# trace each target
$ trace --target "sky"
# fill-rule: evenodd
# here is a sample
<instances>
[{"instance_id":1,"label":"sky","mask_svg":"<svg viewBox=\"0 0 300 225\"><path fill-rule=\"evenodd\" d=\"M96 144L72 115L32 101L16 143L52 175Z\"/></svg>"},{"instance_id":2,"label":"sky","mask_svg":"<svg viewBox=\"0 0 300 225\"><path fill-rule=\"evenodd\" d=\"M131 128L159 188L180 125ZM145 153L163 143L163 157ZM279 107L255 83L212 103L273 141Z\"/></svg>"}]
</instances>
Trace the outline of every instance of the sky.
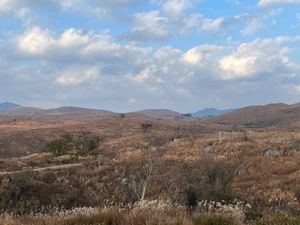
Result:
<instances>
[{"instance_id":1,"label":"sky","mask_svg":"<svg viewBox=\"0 0 300 225\"><path fill-rule=\"evenodd\" d=\"M22 105L49 108L64 106L76 106L111 110L117 112L125 112L148 108L166 108L182 112L192 112L206 107L235 108L244 106L282 102L287 103L296 103L300 101L300 0L152 0L146 1L130 0L0 0L0 101L11 101Z\"/></svg>"}]
</instances>

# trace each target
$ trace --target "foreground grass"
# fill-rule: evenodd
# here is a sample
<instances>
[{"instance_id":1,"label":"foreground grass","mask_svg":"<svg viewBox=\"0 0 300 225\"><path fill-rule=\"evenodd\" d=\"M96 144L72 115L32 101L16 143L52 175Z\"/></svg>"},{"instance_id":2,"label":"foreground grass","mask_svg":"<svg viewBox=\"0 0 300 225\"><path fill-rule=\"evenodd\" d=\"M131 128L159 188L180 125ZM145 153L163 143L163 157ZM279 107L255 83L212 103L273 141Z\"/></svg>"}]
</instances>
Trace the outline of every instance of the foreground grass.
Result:
<instances>
[{"instance_id":1,"label":"foreground grass","mask_svg":"<svg viewBox=\"0 0 300 225\"><path fill-rule=\"evenodd\" d=\"M4 215L0 217L0 225L241 225L245 224L244 221L238 221L234 218L228 216L212 214L203 214L196 216L191 216L184 210L156 211L145 211L123 212L113 209L109 210L103 211L89 211L70 213L60 213L53 215L20 216L22 217ZM300 225L300 220L284 215L280 215L278 216L268 216L252 223L254 225Z\"/></svg>"}]
</instances>

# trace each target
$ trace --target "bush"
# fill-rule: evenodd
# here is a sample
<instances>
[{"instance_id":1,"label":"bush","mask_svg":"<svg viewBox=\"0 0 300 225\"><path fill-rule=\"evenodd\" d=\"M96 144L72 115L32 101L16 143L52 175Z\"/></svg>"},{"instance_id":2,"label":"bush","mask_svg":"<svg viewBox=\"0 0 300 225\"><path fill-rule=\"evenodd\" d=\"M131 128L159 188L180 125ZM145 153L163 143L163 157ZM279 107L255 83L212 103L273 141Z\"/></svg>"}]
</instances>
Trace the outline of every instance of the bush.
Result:
<instances>
[{"instance_id":1,"label":"bush","mask_svg":"<svg viewBox=\"0 0 300 225\"><path fill-rule=\"evenodd\" d=\"M218 215L212 214L206 214L204 215L199 216L195 218L194 217L193 224L196 225L237 225L237 224L234 219L230 217L226 217Z\"/></svg>"},{"instance_id":2,"label":"bush","mask_svg":"<svg viewBox=\"0 0 300 225\"><path fill-rule=\"evenodd\" d=\"M276 215L278 216L266 217L256 222L256 225L300 225L300 219L286 215Z\"/></svg>"},{"instance_id":3,"label":"bush","mask_svg":"<svg viewBox=\"0 0 300 225\"><path fill-rule=\"evenodd\" d=\"M49 142L44 146L43 151L52 153L54 156L58 157L66 154L72 150L72 144L71 146L72 138L70 135L64 135L60 138Z\"/></svg>"},{"instance_id":4,"label":"bush","mask_svg":"<svg viewBox=\"0 0 300 225\"><path fill-rule=\"evenodd\" d=\"M43 151L52 153L55 157L57 157L68 154L73 151L75 151L75 154L81 156L85 156L95 154L103 139L97 136L95 136L88 132L80 132L80 133L72 135L68 134L66 134L62 136L58 139L49 142L44 146Z\"/></svg>"},{"instance_id":5,"label":"bush","mask_svg":"<svg viewBox=\"0 0 300 225\"><path fill-rule=\"evenodd\" d=\"M254 207L253 208L247 209L245 212L245 216L247 221L255 221L262 218L262 216L263 216L261 211L258 209Z\"/></svg>"},{"instance_id":6,"label":"bush","mask_svg":"<svg viewBox=\"0 0 300 225\"><path fill-rule=\"evenodd\" d=\"M232 189L231 185L235 176L236 172L236 166L230 163L221 161L212 161L210 162L201 162L204 166L203 170L205 179L203 179L202 184L200 188L200 194L199 196L201 200L218 201L220 202L224 200L227 202L230 202L238 198L238 197Z\"/></svg>"},{"instance_id":7,"label":"bush","mask_svg":"<svg viewBox=\"0 0 300 225\"><path fill-rule=\"evenodd\" d=\"M100 144L100 143L104 140L97 136L95 136L87 132L83 132L74 137L73 140L75 146L74 147L78 155L83 156L96 154L96 150L97 150Z\"/></svg>"}]
</instances>

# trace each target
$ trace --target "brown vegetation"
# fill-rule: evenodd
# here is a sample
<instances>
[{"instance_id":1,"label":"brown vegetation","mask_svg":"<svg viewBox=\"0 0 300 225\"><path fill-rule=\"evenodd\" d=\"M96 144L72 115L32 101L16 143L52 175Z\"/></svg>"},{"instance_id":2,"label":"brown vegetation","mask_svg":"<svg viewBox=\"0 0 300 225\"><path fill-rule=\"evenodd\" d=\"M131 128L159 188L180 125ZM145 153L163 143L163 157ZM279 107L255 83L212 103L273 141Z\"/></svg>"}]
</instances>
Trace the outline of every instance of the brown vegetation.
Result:
<instances>
[{"instance_id":1,"label":"brown vegetation","mask_svg":"<svg viewBox=\"0 0 300 225\"><path fill-rule=\"evenodd\" d=\"M270 127L238 130L235 126L213 123L197 119L171 119L165 120L136 115L125 115L125 116L76 119L22 119L15 121L1 121L0 128L0 208L3 212L9 212L21 215L31 213L45 213L54 208L64 210L79 207L114 207L130 210L141 200L168 200L173 207L187 207L192 211L197 210L199 202L209 201L230 204L237 199L252 207L244 212L247 219L259 220L261 216L279 212L298 216L300 212L300 189L299 185L300 175L300 132L296 129ZM266 218L258 224L272 224L271 219ZM220 130L222 135L221 142L219 138ZM189 219L188 225L194 221Z\"/></svg>"}]
</instances>

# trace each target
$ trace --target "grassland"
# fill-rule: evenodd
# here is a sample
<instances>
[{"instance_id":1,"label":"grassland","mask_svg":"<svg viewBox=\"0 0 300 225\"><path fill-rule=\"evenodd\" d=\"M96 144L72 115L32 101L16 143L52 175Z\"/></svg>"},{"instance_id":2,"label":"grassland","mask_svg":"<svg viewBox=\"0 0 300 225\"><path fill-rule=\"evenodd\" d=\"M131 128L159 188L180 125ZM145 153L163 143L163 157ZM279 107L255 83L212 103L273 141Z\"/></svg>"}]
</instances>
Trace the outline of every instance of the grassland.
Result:
<instances>
[{"instance_id":1,"label":"grassland","mask_svg":"<svg viewBox=\"0 0 300 225\"><path fill-rule=\"evenodd\" d=\"M0 122L0 208L3 215L0 224L142 224L243 224L247 221L254 221L258 224L277 224L272 217L288 220L287 224L299 224L296 219L289 219L300 215L300 132L297 128L289 129L274 127L265 127L257 129L213 123L198 119L157 119L143 116L132 115L123 117L103 117L87 119L32 119L4 120ZM100 209L96 214L81 215L81 213L69 215L67 219L52 215L54 209L62 214L66 211L89 206L93 210ZM233 218L231 222L208 222L198 216L205 217L206 213L220 215L226 218ZM102 211L106 208L115 208L108 213ZM112 214L113 220L105 218Z\"/></svg>"}]
</instances>

